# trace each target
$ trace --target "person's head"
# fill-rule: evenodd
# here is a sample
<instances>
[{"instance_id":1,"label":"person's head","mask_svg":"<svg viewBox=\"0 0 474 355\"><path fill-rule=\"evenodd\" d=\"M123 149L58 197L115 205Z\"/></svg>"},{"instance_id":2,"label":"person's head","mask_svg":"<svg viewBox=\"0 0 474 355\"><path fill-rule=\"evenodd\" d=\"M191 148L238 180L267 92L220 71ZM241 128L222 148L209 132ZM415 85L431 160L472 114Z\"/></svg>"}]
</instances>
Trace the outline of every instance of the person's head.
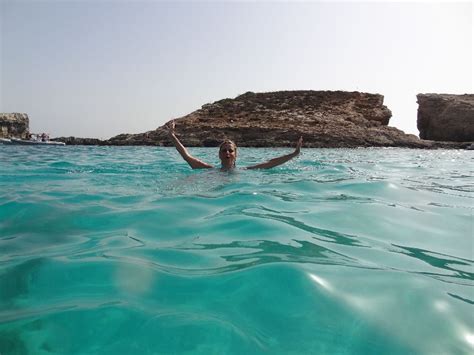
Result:
<instances>
[{"instance_id":1,"label":"person's head","mask_svg":"<svg viewBox=\"0 0 474 355\"><path fill-rule=\"evenodd\" d=\"M221 161L221 164L222 168L227 169L235 167L235 164L237 156L237 147L235 143L233 141L229 140L225 140L220 144L219 149L219 157Z\"/></svg>"}]
</instances>

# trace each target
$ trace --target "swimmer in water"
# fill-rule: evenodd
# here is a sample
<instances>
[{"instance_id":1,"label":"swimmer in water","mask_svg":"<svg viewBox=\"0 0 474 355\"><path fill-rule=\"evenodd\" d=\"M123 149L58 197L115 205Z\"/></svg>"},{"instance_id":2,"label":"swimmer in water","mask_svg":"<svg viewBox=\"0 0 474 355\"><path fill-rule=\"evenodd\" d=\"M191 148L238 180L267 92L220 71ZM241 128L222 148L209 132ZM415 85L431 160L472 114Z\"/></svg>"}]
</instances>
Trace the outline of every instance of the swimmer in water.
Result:
<instances>
[{"instance_id":1,"label":"swimmer in water","mask_svg":"<svg viewBox=\"0 0 474 355\"><path fill-rule=\"evenodd\" d=\"M185 161L194 169L214 168L215 167L198 159L190 155L186 148L184 147L175 134L175 123L173 119L167 126L169 130L168 133L170 138L173 142L177 150ZM219 157L221 161L221 170L229 170L235 168L237 153L237 146L232 140L224 140L219 147ZM294 152L270 160L266 162L251 166L246 167L245 169L269 169L284 163L299 155L303 140L301 136L297 142Z\"/></svg>"}]
</instances>

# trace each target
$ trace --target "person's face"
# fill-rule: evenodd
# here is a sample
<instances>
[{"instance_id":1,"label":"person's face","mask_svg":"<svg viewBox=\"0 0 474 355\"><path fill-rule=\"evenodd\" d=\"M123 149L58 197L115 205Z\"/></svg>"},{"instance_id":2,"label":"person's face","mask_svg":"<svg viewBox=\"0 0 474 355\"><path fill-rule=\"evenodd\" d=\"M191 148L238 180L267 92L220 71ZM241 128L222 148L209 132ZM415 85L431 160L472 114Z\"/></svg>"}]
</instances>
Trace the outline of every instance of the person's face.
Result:
<instances>
[{"instance_id":1,"label":"person's face","mask_svg":"<svg viewBox=\"0 0 474 355\"><path fill-rule=\"evenodd\" d=\"M221 161L223 167L232 167L235 163L237 154L236 149L232 144L224 144L220 149L219 153L219 157Z\"/></svg>"}]
</instances>

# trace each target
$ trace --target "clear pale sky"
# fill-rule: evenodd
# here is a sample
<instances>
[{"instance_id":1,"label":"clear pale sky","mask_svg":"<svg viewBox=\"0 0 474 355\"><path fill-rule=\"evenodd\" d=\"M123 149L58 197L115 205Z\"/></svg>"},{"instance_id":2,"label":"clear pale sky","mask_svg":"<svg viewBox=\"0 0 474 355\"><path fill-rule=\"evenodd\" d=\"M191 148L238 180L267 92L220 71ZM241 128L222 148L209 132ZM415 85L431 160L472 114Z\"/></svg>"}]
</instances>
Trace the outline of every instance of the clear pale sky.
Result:
<instances>
[{"instance_id":1,"label":"clear pale sky","mask_svg":"<svg viewBox=\"0 0 474 355\"><path fill-rule=\"evenodd\" d=\"M0 0L0 57L1 63L0 112L24 112L30 116L30 130L34 132L48 132L53 136L68 136L108 138L120 133L138 133L154 129L175 117L180 117L200 108L203 104L238 95L248 91L261 92L284 90L338 90L359 91L383 94L393 114L390 125L416 135L417 93L473 93L473 2L388 2L384 1L308 2L291 1L277 2L180 1L176 2L152 1L69 1Z\"/></svg>"}]
</instances>

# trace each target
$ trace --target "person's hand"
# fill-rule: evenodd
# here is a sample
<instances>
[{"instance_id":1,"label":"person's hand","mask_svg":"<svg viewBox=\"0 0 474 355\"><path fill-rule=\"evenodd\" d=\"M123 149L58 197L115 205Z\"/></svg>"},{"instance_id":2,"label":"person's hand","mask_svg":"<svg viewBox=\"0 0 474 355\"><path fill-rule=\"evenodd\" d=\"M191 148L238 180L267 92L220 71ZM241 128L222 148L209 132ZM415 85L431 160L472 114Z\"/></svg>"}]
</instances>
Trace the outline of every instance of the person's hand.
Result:
<instances>
[{"instance_id":1,"label":"person's hand","mask_svg":"<svg viewBox=\"0 0 474 355\"><path fill-rule=\"evenodd\" d=\"M303 137L301 135L297 142L295 150L295 153L298 154L300 153L300 150L302 146L303 141Z\"/></svg>"},{"instance_id":2,"label":"person's hand","mask_svg":"<svg viewBox=\"0 0 474 355\"><path fill-rule=\"evenodd\" d=\"M167 124L168 131L168 135L171 136L175 134L175 121L173 120L171 121Z\"/></svg>"}]
</instances>

